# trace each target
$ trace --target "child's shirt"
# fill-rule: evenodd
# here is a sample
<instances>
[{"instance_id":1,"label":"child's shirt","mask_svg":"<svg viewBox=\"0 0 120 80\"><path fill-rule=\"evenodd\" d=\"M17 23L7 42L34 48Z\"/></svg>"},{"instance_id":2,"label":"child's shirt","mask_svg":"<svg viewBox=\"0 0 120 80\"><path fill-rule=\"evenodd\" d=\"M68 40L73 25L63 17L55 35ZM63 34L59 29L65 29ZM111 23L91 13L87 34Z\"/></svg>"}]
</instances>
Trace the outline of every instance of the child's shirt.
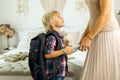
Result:
<instances>
[{"instance_id":1,"label":"child's shirt","mask_svg":"<svg viewBox=\"0 0 120 80\"><path fill-rule=\"evenodd\" d=\"M45 63L46 69L46 75L49 76L53 74L55 70L54 71L54 66L55 64L54 59L57 61L58 61L57 66L58 66L57 75L58 76L65 77L67 69L67 60L66 55L62 55L60 56L52 59L46 59L46 65ZM57 42L55 36L51 35L49 36L48 36L46 40L45 53L48 54L49 54L56 49L56 45L57 47L56 42ZM64 42L63 40L64 36L60 34L56 31L54 30L53 32L57 35L58 35L59 38L61 42L60 43L62 44L59 44L63 47L61 49L65 47Z\"/></svg>"}]
</instances>

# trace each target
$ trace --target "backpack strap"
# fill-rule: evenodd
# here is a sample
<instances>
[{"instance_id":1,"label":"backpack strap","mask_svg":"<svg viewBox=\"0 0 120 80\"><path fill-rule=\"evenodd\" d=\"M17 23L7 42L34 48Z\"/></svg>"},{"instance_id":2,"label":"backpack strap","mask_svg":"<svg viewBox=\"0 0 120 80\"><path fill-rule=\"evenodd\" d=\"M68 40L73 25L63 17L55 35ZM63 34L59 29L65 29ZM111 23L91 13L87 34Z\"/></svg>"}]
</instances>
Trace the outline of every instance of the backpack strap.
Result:
<instances>
[{"instance_id":1,"label":"backpack strap","mask_svg":"<svg viewBox=\"0 0 120 80\"><path fill-rule=\"evenodd\" d=\"M63 47L62 46L61 44L60 46L61 42L60 39L57 34L54 33L54 31L51 31L47 33L46 36L48 36L53 35L56 39L56 48L54 49L58 50Z\"/></svg>"},{"instance_id":2,"label":"backpack strap","mask_svg":"<svg viewBox=\"0 0 120 80\"><path fill-rule=\"evenodd\" d=\"M54 31L51 31L47 33L47 36L52 35L56 38L56 47L55 50L59 50L62 49L61 41L58 35L54 33ZM55 65L53 65L53 70L54 72L53 72L54 74L52 76L56 76L59 73L60 70L59 69L60 69L59 63L61 63L59 61L61 61L61 57L55 58L53 60L55 62ZM66 56L66 55L65 55ZM67 57L66 58L67 58Z\"/></svg>"}]
</instances>

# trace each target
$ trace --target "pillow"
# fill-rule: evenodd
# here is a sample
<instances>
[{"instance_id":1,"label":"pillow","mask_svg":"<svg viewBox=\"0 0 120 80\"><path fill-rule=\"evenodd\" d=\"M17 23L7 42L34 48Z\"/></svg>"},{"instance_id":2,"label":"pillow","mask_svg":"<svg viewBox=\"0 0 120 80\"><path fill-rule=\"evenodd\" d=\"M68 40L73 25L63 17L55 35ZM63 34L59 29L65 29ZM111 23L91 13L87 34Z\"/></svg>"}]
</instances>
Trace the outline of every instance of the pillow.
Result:
<instances>
[{"instance_id":1,"label":"pillow","mask_svg":"<svg viewBox=\"0 0 120 80\"><path fill-rule=\"evenodd\" d=\"M20 49L27 49L27 45L28 37L28 32L26 31L20 31L18 32L19 42L17 48Z\"/></svg>"},{"instance_id":2,"label":"pillow","mask_svg":"<svg viewBox=\"0 0 120 80\"><path fill-rule=\"evenodd\" d=\"M27 48L29 49L30 47L30 43L32 38L33 38L39 34L44 32L45 31L41 31L39 32L30 32L28 35L28 41L27 46L28 44Z\"/></svg>"},{"instance_id":3,"label":"pillow","mask_svg":"<svg viewBox=\"0 0 120 80\"><path fill-rule=\"evenodd\" d=\"M17 48L18 49L28 49L27 45L27 41L21 41L23 40L19 41Z\"/></svg>"},{"instance_id":4,"label":"pillow","mask_svg":"<svg viewBox=\"0 0 120 80\"><path fill-rule=\"evenodd\" d=\"M40 33L44 31L36 30L38 31L19 31L18 34L19 38L19 42L17 48L20 49L28 49L29 50L30 43L31 39Z\"/></svg>"}]
</instances>

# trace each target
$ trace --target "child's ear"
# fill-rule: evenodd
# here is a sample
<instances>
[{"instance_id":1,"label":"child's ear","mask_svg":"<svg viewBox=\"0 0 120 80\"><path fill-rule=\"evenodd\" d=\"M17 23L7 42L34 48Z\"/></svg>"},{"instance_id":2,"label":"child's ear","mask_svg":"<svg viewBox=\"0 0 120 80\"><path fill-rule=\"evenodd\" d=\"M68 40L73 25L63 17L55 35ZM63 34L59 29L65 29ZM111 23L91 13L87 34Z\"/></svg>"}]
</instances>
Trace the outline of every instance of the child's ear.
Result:
<instances>
[{"instance_id":1,"label":"child's ear","mask_svg":"<svg viewBox=\"0 0 120 80\"><path fill-rule=\"evenodd\" d=\"M65 39L64 38L64 42L65 46L69 46L69 40Z\"/></svg>"}]
</instances>

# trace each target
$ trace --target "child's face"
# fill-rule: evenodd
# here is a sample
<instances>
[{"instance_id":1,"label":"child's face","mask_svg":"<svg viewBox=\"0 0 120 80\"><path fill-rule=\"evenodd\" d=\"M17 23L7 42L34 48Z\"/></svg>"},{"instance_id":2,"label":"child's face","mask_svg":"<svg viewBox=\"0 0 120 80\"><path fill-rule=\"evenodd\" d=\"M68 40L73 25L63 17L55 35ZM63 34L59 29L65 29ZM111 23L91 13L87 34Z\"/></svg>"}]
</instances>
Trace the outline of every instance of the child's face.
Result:
<instances>
[{"instance_id":1,"label":"child's face","mask_svg":"<svg viewBox=\"0 0 120 80\"><path fill-rule=\"evenodd\" d=\"M62 16L58 13L56 13L54 17L55 26L57 27L61 27L64 26L64 20Z\"/></svg>"}]
</instances>

